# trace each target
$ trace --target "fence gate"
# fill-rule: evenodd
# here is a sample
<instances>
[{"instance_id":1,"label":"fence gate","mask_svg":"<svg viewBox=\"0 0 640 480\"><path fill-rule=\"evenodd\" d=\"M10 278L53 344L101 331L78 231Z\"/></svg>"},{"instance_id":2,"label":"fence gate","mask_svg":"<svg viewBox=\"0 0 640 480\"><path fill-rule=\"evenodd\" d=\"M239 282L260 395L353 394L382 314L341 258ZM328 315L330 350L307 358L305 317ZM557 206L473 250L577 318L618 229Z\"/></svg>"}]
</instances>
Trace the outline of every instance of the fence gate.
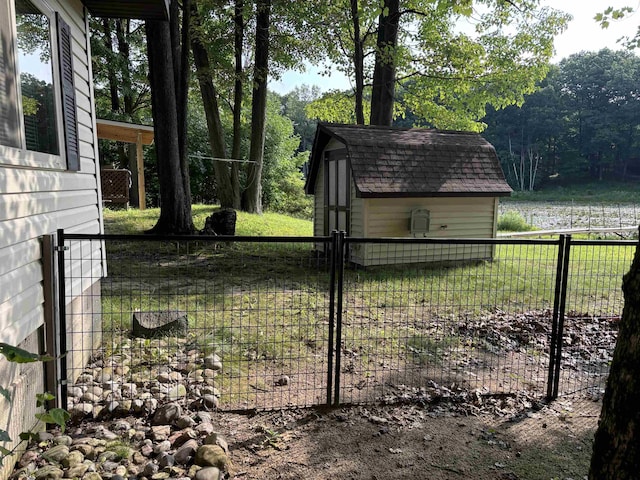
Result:
<instances>
[{"instance_id":1,"label":"fence gate","mask_svg":"<svg viewBox=\"0 0 640 480\"><path fill-rule=\"evenodd\" d=\"M336 232L329 237L174 237L65 234L58 232L60 311L60 350L67 353L61 369L62 396L68 407L96 415L103 411L147 412L163 401L177 401L192 407L217 408L228 411L413 400L427 401L435 396L527 393L551 398L580 391L602 391L613 343L598 339L615 339L615 318L623 310L618 281L630 263L634 242L580 242L563 235L559 240L457 239L357 239Z\"/></svg>"}]
</instances>

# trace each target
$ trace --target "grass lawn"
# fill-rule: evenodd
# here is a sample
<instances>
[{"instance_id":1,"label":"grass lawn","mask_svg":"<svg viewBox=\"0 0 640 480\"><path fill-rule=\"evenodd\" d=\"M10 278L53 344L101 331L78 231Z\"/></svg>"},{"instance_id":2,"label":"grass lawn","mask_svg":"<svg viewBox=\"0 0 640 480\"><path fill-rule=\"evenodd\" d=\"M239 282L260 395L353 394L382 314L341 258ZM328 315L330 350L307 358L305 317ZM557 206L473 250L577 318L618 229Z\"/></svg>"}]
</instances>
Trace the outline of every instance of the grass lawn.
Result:
<instances>
[{"instance_id":1,"label":"grass lawn","mask_svg":"<svg viewBox=\"0 0 640 480\"><path fill-rule=\"evenodd\" d=\"M313 232L312 221L295 218L280 214L268 212L261 215L250 214L243 212L237 212L236 235L245 236L311 236ZM105 234L140 234L153 227L160 213L160 208L153 208L142 211L136 209L122 210L104 209L104 218ZM196 229L203 229L206 218L218 207L214 205L192 205L192 211L193 219Z\"/></svg>"}]
</instances>

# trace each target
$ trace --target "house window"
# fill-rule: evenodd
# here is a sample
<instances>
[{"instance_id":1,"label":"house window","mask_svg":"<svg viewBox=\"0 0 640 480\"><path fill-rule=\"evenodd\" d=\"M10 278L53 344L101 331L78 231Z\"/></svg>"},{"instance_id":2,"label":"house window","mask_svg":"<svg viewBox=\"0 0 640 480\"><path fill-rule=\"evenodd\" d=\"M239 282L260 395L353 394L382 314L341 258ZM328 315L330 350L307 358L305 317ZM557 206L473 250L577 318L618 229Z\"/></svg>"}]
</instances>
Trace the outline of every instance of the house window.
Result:
<instances>
[{"instance_id":1,"label":"house window","mask_svg":"<svg viewBox=\"0 0 640 480\"><path fill-rule=\"evenodd\" d=\"M0 0L0 147L10 147L23 152L0 150L0 163L10 163L22 165L64 168L75 170L79 168L76 118L70 28L40 0Z\"/></svg>"},{"instance_id":2,"label":"house window","mask_svg":"<svg viewBox=\"0 0 640 480\"><path fill-rule=\"evenodd\" d=\"M28 150L59 155L58 138L56 123L56 106L53 81L51 35L50 19L28 0L16 0L17 62L20 72L20 86L26 148Z\"/></svg>"}]
</instances>

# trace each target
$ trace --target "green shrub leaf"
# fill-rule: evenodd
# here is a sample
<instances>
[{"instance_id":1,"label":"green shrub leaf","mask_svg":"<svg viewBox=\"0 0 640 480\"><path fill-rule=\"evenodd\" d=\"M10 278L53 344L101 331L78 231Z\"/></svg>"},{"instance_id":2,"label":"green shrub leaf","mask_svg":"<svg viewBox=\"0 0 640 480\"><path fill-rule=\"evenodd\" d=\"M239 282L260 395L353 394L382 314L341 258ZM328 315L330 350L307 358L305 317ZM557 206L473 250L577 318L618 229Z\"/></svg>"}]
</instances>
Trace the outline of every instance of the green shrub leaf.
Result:
<instances>
[{"instance_id":1,"label":"green shrub leaf","mask_svg":"<svg viewBox=\"0 0 640 480\"><path fill-rule=\"evenodd\" d=\"M39 361L41 360L41 356L37 354L32 353L20 348L12 346L8 344L4 343L0 343L0 354L4 355L8 361L18 363L29 363Z\"/></svg>"}]
</instances>

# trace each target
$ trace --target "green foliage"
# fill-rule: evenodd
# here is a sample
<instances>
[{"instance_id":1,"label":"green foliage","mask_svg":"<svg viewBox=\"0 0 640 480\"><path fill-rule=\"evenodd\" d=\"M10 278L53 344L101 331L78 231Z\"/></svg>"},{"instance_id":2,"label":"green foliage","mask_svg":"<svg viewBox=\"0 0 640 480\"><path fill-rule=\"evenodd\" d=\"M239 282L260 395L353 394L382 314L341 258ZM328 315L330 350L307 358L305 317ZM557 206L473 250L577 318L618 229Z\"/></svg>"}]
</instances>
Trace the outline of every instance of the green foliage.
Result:
<instances>
[{"instance_id":1,"label":"green foliage","mask_svg":"<svg viewBox=\"0 0 640 480\"><path fill-rule=\"evenodd\" d=\"M29 352L23 349L4 343L0 343L0 352L8 361L16 363L30 363L40 361L46 361L51 360L51 358Z\"/></svg>"},{"instance_id":2,"label":"green foliage","mask_svg":"<svg viewBox=\"0 0 640 480\"><path fill-rule=\"evenodd\" d=\"M498 220L497 227L499 231L518 232L526 231L530 231L536 228L530 225L529 225L519 212L515 211L508 211L500 216Z\"/></svg>"},{"instance_id":3,"label":"green foliage","mask_svg":"<svg viewBox=\"0 0 640 480\"><path fill-rule=\"evenodd\" d=\"M56 408L46 409L46 403L56 397L47 392L46 393L36 394L36 405L39 409L45 407L44 412L34 415L37 419L45 423L58 425L64 433L66 423L70 418L69 412L64 409ZM53 359L52 357L32 353L20 348L4 343L0 343L0 352L9 362L18 363L31 363L41 361L49 361ZM20 442L10 449L0 446L0 467L6 457L13 455L22 442L31 441L36 437L36 433L32 430L19 433ZM6 430L0 428L0 442L9 442L12 440ZM9 402L11 401L10 392L5 388L0 386L0 394Z\"/></svg>"},{"instance_id":4,"label":"green foliage","mask_svg":"<svg viewBox=\"0 0 640 480\"><path fill-rule=\"evenodd\" d=\"M487 104L499 109L515 104L522 104L525 95L535 91L537 83L545 77L553 50L553 38L565 28L569 17L562 12L541 6L539 0L518 0L511 2L481 0L479 9L474 8L474 2L436 2L421 0L405 0L399 3L401 12L399 42L398 47L381 50L376 45L377 22L383 2L373 0L358 2L357 22L352 15L351 3L344 0L332 3L331 24L321 23L319 27L325 32L327 55L335 67L355 82L357 67L352 61L358 46L363 50L363 85L371 85L374 57L382 58L382 63L395 64L397 81L396 114L410 110L420 124L439 128L481 131L485 127L482 122ZM309 107L309 112L325 121L353 123L353 108L346 110L354 102L353 92L331 92ZM465 21L475 27L472 33L460 32L459 24ZM354 38L354 24L359 24L361 36Z\"/></svg>"},{"instance_id":5,"label":"green foliage","mask_svg":"<svg viewBox=\"0 0 640 480\"><path fill-rule=\"evenodd\" d=\"M629 178L640 174L640 164L635 153L640 146L640 98L636 95L637 85L640 80L640 58L628 52L604 49L599 52L585 52L568 57L550 71L546 79L541 83L539 91L526 97L522 107L511 106L501 111L490 111L484 120L489 126L483 135L496 147L508 180L515 190L525 190L522 179L531 174L529 158L535 158L537 169L536 189L552 184L559 185Z\"/></svg>"}]
</instances>

